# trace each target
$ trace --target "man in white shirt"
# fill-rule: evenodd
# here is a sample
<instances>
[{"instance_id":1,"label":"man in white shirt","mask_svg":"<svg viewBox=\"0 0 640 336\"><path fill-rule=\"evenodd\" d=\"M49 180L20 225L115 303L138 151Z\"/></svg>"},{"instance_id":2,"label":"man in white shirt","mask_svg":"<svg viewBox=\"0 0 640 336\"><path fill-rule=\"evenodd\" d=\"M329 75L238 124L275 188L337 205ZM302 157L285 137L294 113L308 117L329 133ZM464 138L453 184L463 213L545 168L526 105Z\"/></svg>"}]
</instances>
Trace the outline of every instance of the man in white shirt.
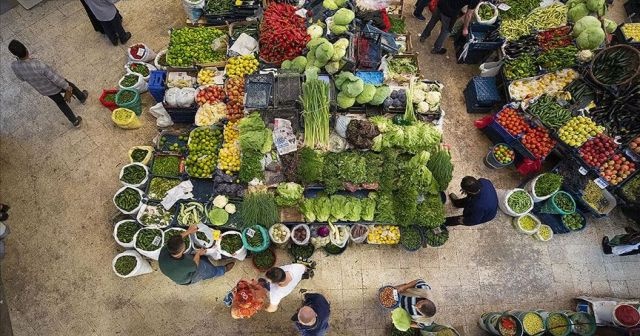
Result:
<instances>
[{"instance_id":1,"label":"man in white shirt","mask_svg":"<svg viewBox=\"0 0 640 336\"><path fill-rule=\"evenodd\" d=\"M302 279L303 275L307 270L305 265L299 264L291 264L278 267L274 267L268 270L265 275L267 279L271 282L269 292L270 305L266 309L267 312L275 312L278 308L280 301L285 297L291 293Z\"/></svg>"}]
</instances>

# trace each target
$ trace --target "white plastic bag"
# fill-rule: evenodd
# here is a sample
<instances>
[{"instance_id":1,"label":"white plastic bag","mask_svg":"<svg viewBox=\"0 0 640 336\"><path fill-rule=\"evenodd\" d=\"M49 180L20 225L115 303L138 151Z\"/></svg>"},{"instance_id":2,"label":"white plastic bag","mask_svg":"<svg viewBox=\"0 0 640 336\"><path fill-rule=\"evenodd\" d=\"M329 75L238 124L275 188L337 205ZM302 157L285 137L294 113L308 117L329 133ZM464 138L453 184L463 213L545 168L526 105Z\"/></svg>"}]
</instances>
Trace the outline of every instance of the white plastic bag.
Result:
<instances>
[{"instance_id":1,"label":"white plastic bag","mask_svg":"<svg viewBox=\"0 0 640 336\"><path fill-rule=\"evenodd\" d=\"M234 258L238 260L243 260L246 258L247 252L246 248L243 246L237 251L235 253L231 254L228 253L221 248L221 242L224 236L231 235L237 235L241 236L241 233L236 231L228 231L220 235L220 239L216 241L216 246L219 251L223 256L230 257Z\"/></svg>"},{"instance_id":2,"label":"white plastic bag","mask_svg":"<svg viewBox=\"0 0 640 336\"><path fill-rule=\"evenodd\" d=\"M149 110L150 113L155 117L157 118L156 123L158 127L168 127L173 125L174 123L171 118L167 111L165 109L162 103L157 103L156 105L152 106Z\"/></svg>"},{"instance_id":3,"label":"white plastic bag","mask_svg":"<svg viewBox=\"0 0 640 336\"><path fill-rule=\"evenodd\" d=\"M117 233L119 227L125 223L131 222L135 223L138 227L138 231L140 227L136 221L131 219L125 219L127 220L122 220L116 223L114 227L113 234L113 236L116 242L121 246L127 249L133 249L134 247L134 241L132 238L131 242L125 243L127 242L123 242L118 238Z\"/></svg>"},{"instance_id":4,"label":"white plastic bag","mask_svg":"<svg viewBox=\"0 0 640 336\"><path fill-rule=\"evenodd\" d=\"M200 223L196 226L198 226L198 232L200 232L204 233L207 238L208 238L209 242L204 241L197 238L197 233L191 234L191 238L195 245L195 248L203 248L207 249L212 247L214 244L213 234L213 230L207 226L201 223Z\"/></svg>"},{"instance_id":5,"label":"white plastic bag","mask_svg":"<svg viewBox=\"0 0 640 336\"><path fill-rule=\"evenodd\" d=\"M150 62L154 60L156 56L156 54L150 47L143 43L136 43L127 48L127 53L128 59L132 61L143 62ZM132 48L136 46L140 47L137 52L132 54Z\"/></svg>"},{"instance_id":6,"label":"white plastic bag","mask_svg":"<svg viewBox=\"0 0 640 336\"><path fill-rule=\"evenodd\" d=\"M474 13L476 21L480 24L485 25L490 25L494 24L497 19L499 12L497 7L491 3L487 2L480 2L476 7L476 9ZM479 7L483 5L488 5L493 8L494 13L491 19L485 20L482 19L479 14Z\"/></svg>"},{"instance_id":7,"label":"white plastic bag","mask_svg":"<svg viewBox=\"0 0 640 336\"><path fill-rule=\"evenodd\" d=\"M204 0L183 0L182 3L186 14L189 20L193 22L197 22L202 15L205 2Z\"/></svg>"},{"instance_id":8,"label":"white plastic bag","mask_svg":"<svg viewBox=\"0 0 640 336\"><path fill-rule=\"evenodd\" d=\"M139 92L139 93L143 93L147 91L148 89L148 84L140 74L136 73L127 73L119 80L118 85L120 89L133 89ZM122 86L121 82L127 75L134 75L138 77L137 83L130 87L128 87Z\"/></svg>"},{"instance_id":9,"label":"white plastic bag","mask_svg":"<svg viewBox=\"0 0 640 336\"><path fill-rule=\"evenodd\" d=\"M149 73L147 76L143 76L144 81L148 81L150 77L151 71L154 71L158 69L153 65L144 62L136 61L130 61L132 62L127 62L124 67L125 67L125 70L128 74L133 73L138 73L131 70L130 67L133 64L138 64L147 67Z\"/></svg>"},{"instance_id":10,"label":"white plastic bag","mask_svg":"<svg viewBox=\"0 0 640 336\"><path fill-rule=\"evenodd\" d=\"M176 101L178 106L181 107L188 107L192 106L195 101L195 94L196 90L193 88L182 88L177 94Z\"/></svg>"},{"instance_id":11,"label":"white plastic bag","mask_svg":"<svg viewBox=\"0 0 640 336\"><path fill-rule=\"evenodd\" d=\"M350 239L355 243L364 243L366 240L368 235L369 229L367 225L360 224L356 224L351 227L350 232ZM356 237L354 237L353 233L355 228L360 228L360 227L364 228L364 232L365 233L360 236Z\"/></svg>"},{"instance_id":12,"label":"white plastic bag","mask_svg":"<svg viewBox=\"0 0 640 336\"><path fill-rule=\"evenodd\" d=\"M121 182L124 186L134 187L138 188L146 183L148 179L149 173L147 166L141 163L140 163L134 162L136 163L131 163L124 166L121 170L119 176L119 178ZM138 166L142 167L145 171L146 175L145 177L140 183L136 184L130 184L123 181L122 182L122 178L124 174L125 169L131 166Z\"/></svg>"},{"instance_id":13,"label":"white plastic bag","mask_svg":"<svg viewBox=\"0 0 640 336\"><path fill-rule=\"evenodd\" d=\"M269 228L269 235L272 242L279 245L282 245L288 242L290 238L291 234L289 228L285 225L281 223L276 223ZM281 230L286 233L284 238L276 237L275 238L274 231L277 229Z\"/></svg>"},{"instance_id":14,"label":"white plastic bag","mask_svg":"<svg viewBox=\"0 0 640 336\"><path fill-rule=\"evenodd\" d=\"M164 49L157 53L157 54L155 58L154 59L154 65L156 69L161 70L167 70L167 66L165 65L160 64L160 60L164 55L165 57L165 64L166 62L166 57L167 49Z\"/></svg>"},{"instance_id":15,"label":"white plastic bag","mask_svg":"<svg viewBox=\"0 0 640 336\"><path fill-rule=\"evenodd\" d=\"M177 100L178 94L181 90L178 88L168 88L170 89L166 90L164 100L167 105L171 107L177 107L178 105Z\"/></svg>"},{"instance_id":16,"label":"white plastic bag","mask_svg":"<svg viewBox=\"0 0 640 336\"><path fill-rule=\"evenodd\" d=\"M347 226L343 225L337 225L330 229L332 231L329 236L332 244L340 248L345 246L349 240L350 235L350 231ZM332 224L329 225L332 226Z\"/></svg>"},{"instance_id":17,"label":"white plastic bag","mask_svg":"<svg viewBox=\"0 0 640 336\"><path fill-rule=\"evenodd\" d=\"M149 273L154 272L150 265L148 261L144 260L140 254L136 251L128 250L116 255L112 262L112 268L115 274L121 278L125 278L132 277ZM136 258L137 263L133 270L128 275L122 275L116 272L115 266L116 262L119 258L125 256L132 256Z\"/></svg>"},{"instance_id":18,"label":"white plastic bag","mask_svg":"<svg viewBox=\"0 0 640 336\"><path fill-rule=\"evenodd\" d=\"M481 77L493 77L497 76L499 72L503 62L501 61L497 61L495 62L490 62L484 63L479 66L480 74Z\"/></svg>"},{"instance_id":19,"label":"white plastic bag","mask_svg":"<svg viewBox=\"0 0 640 336\"><path fill-rule=\"evenodd\" d=\"M114 195L113 200L114 205L118 208L118 210L124 214L133 214L137 213L142 205L142 201L143 193L140 189L132 187L123 186L123 187L118 190ZM125 190L125 189L129 188L133 189L139 193L140 197L140 201L137 207L129 211L122 209L117 205L115 200L117 195L121 192Z\"/></svg>"},{"instance_id":20,"label":"white plastic bag","mask_svg":"<svg viewBox=\"0 0 640 336\"><path fill-rule=\"evenodd\" d=\"M531 195L527 194L531 200L531 204L530 208L525 211L521 213L515 212L508 204L508 200L512 193L519 191L527 191L519 188L514 189L509 191L501 190L497 190L497 194L499 202L498 203L500 209L506 214L512 217L517 217L522 216L530 212L533 208L534 203Z\"/></svg>"},{"instance_id":21,"label":"white plastic bag","mask_svg":"<svg viewBox=\"0 0 640 336\"><path fill-rule=\"evenodd\" d=\"M138 230L134 236L134 246L137 252L144 256L154 260L158 260L160 251L164 244L164 233L161 229L149 228L141 228L143 229ZM146 251L141 249L136 246L137 239L141 232L146 230L155 230L160 232L159 240L155 246L157 246L157 249L152 251Z\"/></svg>"},{"instance_id":22,"label":"white plastic bag","mask_svg":"<svg viewBox=\"0 0 640 336\"><path fill-rule=\"evenodd\" d=\"M297 245L304 245L308 244L311 235L309 226L305 224L297 224L291 231L291 240ZM304 230L306 233L306 237L304 240L300 240L296 239L294 234L297 230Z\"/></svg>"}]
</instances>

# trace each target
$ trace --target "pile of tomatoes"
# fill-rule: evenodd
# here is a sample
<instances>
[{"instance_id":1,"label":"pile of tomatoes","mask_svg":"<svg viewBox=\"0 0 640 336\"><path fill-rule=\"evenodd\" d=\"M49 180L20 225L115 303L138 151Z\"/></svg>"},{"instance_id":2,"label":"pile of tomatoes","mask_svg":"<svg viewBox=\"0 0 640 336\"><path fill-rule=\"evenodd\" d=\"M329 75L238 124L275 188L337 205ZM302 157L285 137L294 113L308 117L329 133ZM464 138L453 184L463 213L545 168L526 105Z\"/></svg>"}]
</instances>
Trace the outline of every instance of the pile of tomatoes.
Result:
<instances>
[{"instance_id":1,"label":"pile of tomatoes","mask_svg":"<svg viewBox=\"0 0 640 336\"><path fill-rule=\"evenodd\" d=\"M601 133L585 142L579 150L579 154L586 163L593 167L599 167L609 160L609 159L614 153L618 146L613 139L606 135Z\"/></svg>"},{"instance_id":2,"label":"pile of tomatoes","mask_svg":"<svg viewBox=\"0 0 640 336\"><path fill-rule=\"evenodd\" d=\"M521 140L522 144L534 155L536 159L541 159L547 156L556 145L556 141L550 137L548 131L543 128L540 127L536 128L531 128L526 132Z\"/></svg>"},{"instance_id":3,"label":"pile of tomatoes","mask_svg":"<svg viewBox=\"0 0 640 336\"><path fill-rule=\"evenodd\" d=\"M531 128L517 110L509 107L507 107L497 114L497 121L507 132L513 136L517 136L521 134L525 133L531 129Z\"/></svg>"},{"instance_id":4,"label":"pile of tomatoes","mask_svg":"<svg viewBox=\"0 0 640 336\"><path fill-rule=\"evenodd\" d=\"M226 87L226 93L228 98L227 107L227 119L230 121L234 121L239 119L244 116L244 98L245 92L244 77L235 77L227 80Z\"/></svg>"},{"instance_id":5,"label":"pile of tomatoes","mask_svg":"<svg viewBox=\"0 0 640 336\"><path fill-rule=\"evenodd\" d=\"M200 88L196 96L196 101L200 106L206 103L213 104L223 101L225 97L224 89L220 86L214 85L209 85Z\"/></svg>"}]
</instances>

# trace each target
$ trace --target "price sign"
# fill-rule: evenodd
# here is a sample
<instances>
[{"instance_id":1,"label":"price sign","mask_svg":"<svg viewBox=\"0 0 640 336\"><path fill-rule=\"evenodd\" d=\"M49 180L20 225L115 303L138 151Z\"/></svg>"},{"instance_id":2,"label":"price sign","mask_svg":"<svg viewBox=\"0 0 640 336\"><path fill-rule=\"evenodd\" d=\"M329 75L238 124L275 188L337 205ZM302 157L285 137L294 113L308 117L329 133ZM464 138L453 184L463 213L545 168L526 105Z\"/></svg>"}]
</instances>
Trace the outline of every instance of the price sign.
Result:
<instances>
[{"instance_id":1,"label":"price sign","mask_svg":"<svg viewBox=\"0 0 640 336\"><path fill-rule=\"evenodd\" d=\"M221 231L219 230L212 230L213 235L213 239L215 240L219 240L220 239Z\"/></svg>"},{"instance_id":2,"label":"price sign","mask_svg":"<svg viewBox=\"0 0 640 336\"><path fill-rule=\"evenodd\" d=\"M506 11L510 9L511 7L505 3L502 3L498 5L498 9L503 10L501 11Z\"/></svg>"},{"instance_id":3,"label":"price sign","mask_svg":"<svg viewBox=\"0 0 640 336\"><path fill-rule=\"evenodd\" d=\"M160 236L156 236L152 242L152 245L156 246L160 246L160 245L162 238Z\"/></svg>"},{"instance_id":4,"label":"price sign","mask_svg":"<svg viewBox=\"0 0 640 336\"><path fill-rule=\"evenodd\" d=\"M584 176L585 175L586 175L588 171L583 167L582 166L578 168L580 169L578 170L580 174Z\"/></svg>"},{"instance_id":5,"label":"price sign","mask_svg":"<svg viewBox=\"0 0 640 336\"><path fill-rule=\"evenodd\" d=\"M393 297L396 302L399 300L399 295L397 289L394 288L392 294L393 292Z\"/></svg>"},{"instance_id":6,"label":"price sign","mask_svg":"<svg viewBox=\"0 0 640 336\"><path fill-rule=\"evenodd\" d=\"M247 228L246 235L250 238L252 238L255 234L255 230L254 230L250 228L248 230Z\"/></svg>"},{"instance_id":7,"label":"price sign","mask_svg":"<svg viewBox=\"0 0 640 336\"><path fill-rule=\"evenodd\" d=\"M593 181L602 189L605 189L608 185L608 184L605 180L601 178L598 178Z\"/></svg>"},{"instance_id":8,"label":"price sign","mask_svg":"<svg viewBox=\"0 0 640 336\"><path fill-rule=\"evenodd\" d=\"M142 57L145 53L146 50L143 48L139 48L137 52L137 56Z\"/></svg>"}]
</instances>

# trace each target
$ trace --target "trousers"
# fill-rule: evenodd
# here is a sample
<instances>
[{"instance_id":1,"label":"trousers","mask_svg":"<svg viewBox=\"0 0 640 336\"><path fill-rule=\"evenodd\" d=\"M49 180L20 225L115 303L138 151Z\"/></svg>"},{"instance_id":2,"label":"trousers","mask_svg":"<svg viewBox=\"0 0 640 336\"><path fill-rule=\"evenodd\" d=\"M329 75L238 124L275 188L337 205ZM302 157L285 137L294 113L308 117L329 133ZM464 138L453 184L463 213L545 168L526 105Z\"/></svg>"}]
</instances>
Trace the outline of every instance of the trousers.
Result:
<instances>
[{"instance_id":1,"label":"trousers","mask_svg":"<svg viewBox=\"0 0 640 336\"><path fill-rule=\"evenodd\" d=\"M216 266L211 263L208 258L202 256L198 265L195 273L190 284L193 284L198 282L204 280L217 277L224 275L225 271L225 266Z\"/></svg>"},{"instance_id":2,"label":"trousers","mask_svg":"<svg viewBox=\"0 0 640 336\"><path fill-rule=\"evenodd\" d=\"M99 21L102 25L104 31L107 36L112 43L116 43L119 39L123 43L126 33L122 25L122 17L117 10L115 17L110 21Z\"/></svg>"},{"instance_id":3,"label":"trousers","mask_svg":"<svg viewBox=\"0 0 640 336\"><path fill-rule=\"evenodd\" d=\"M455 22L452 18L447 16L438 8L432 13L431 17L421 35L421 40L426 39L431 33L438 21L442 22L441 23L441 29L437 39L434 45L434 49L437 51L443 48L444 44L452 29Z\"/></svg>"},{"instance_id":4,"label":"trousers","mask_svg":"<svg viewBox=\"0 0 640 336\"><path fill-rule=\"evenodd\" d=\"M71 123L74 123L77 119L76 115L73 112L64 99L64 91L60 92L60 93L48 96L48 97L54 101L59 108L64 114ZM80 102L84 102L87 97L84 94L76 85L68 81L67 81L71 87L73 94Z\"/></svg>"}]
</instances>

